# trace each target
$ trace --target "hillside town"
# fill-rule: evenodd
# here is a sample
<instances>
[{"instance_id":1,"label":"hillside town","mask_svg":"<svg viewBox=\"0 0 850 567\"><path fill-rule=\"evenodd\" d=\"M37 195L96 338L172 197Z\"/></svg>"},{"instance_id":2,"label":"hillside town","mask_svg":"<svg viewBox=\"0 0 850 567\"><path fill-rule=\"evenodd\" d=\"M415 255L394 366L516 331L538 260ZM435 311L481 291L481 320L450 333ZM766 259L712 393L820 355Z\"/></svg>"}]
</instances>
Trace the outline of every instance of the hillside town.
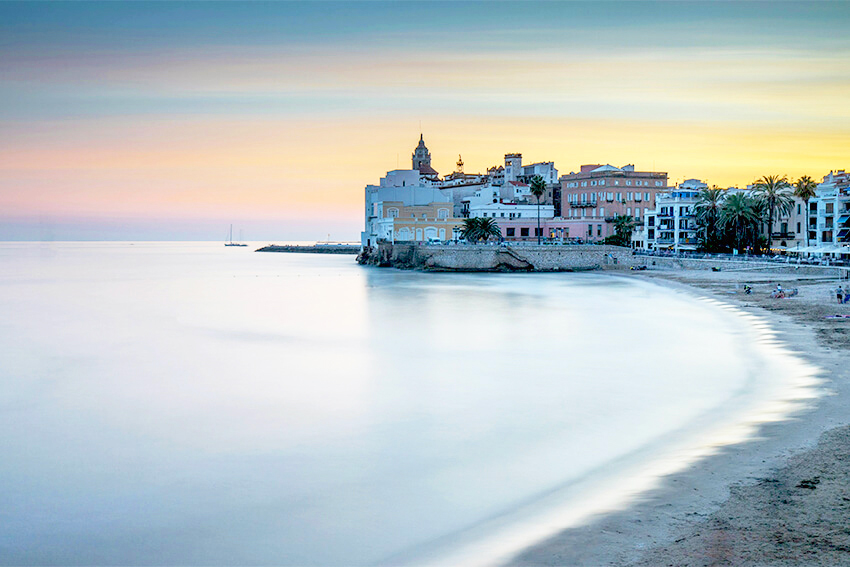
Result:
<instances>
[{"instance_id":1,"label":"hillside town","mask_svg":"<svg viewBox=\"0 0 850 567\"><path fill-rule=\"evenodd\" d=\"M742 187L717 188L702 180L691 178L671 186L666 172L637 170L635 165L586 164L561 176L553 161L524 164L521 152L504 154L504 164L488 168L485 173L467 173L460 155L454 171L441 177L431 164L431 155L422 135L412 154L411 168L391 170L375 185L365 186L365 229L361 236L361 247L369 248L381 243L462 243L478 239L471 233L472 219L485 219L492 236L481 240L508 243L570 244L615 244L646 253L674 254L704 252L787 254L818 261L850 262L850 174L842 170L828 172L819 183L808 177L792 180L769 174Z\"/></svg>"}]
</instances>

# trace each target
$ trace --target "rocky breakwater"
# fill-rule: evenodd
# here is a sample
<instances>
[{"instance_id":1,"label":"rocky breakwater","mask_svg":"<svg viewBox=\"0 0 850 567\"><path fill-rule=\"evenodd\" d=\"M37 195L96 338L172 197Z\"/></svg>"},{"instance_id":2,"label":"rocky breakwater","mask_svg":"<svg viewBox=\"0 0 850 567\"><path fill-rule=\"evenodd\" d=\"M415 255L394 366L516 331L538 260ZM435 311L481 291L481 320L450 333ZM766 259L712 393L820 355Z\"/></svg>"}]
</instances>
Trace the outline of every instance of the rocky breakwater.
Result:
<instances>
[{"instance_id":1,"label":"rocky breakwater","mask_svg":"<svg viewBox=\"0 0 850 567\"><path fill-rule=\"evenodd\" d=\"M309 245L275 245L273 244L257 249L256 252L274 252L297 253L334 254L349 254L353 255L360 253L360 245L355 245L333 244L327 245L323 244Z\"/></svg>"},{"instance_id":2,"label":"rocky breakwater","mask_svg":"<svg viewBox=\"0 0 850 567\"><path fill-rule=\"evenodd\" d=\"M436 271L473 271L488 272L511 271L584 271L600 269L627 269L633 265L644 264L643 258L633 256L630 249L614 246L575 245L438 245L380 243L377 247L366 248L358 257L359 264L387 267Z\"/></svg>"}]
</instances>

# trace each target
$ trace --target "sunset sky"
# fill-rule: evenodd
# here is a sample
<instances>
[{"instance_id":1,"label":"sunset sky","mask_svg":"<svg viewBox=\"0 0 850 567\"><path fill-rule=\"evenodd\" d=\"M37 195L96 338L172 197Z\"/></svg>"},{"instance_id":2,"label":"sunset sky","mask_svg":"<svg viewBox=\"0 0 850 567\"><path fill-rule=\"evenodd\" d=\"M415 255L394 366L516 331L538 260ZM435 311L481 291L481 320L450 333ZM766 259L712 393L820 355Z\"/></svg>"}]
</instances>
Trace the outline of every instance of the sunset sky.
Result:
<instances>
[{"instance_id":1,"label":"sunset sky","mask_svg":"<svg viewBox=\"0 0 850 567\"><path fill-rule=\"evenodd\" d=\"M1 3L0 14L0 240L81 239L225 239L230 222L244 230L246 240L277 241L315 239L360 240L363 188L396 167L407 167L422 129L437 171L448 174L461 153L469 173L502 163L505 152L522 152L526 162L554 160L562 175L586 163L636 164L637 169L667 171L672 181L695 177L720 186L744 185L765 174L820 177L850 164L850 3L448 3L221 3Z\"/></svg>"}]
</instances>

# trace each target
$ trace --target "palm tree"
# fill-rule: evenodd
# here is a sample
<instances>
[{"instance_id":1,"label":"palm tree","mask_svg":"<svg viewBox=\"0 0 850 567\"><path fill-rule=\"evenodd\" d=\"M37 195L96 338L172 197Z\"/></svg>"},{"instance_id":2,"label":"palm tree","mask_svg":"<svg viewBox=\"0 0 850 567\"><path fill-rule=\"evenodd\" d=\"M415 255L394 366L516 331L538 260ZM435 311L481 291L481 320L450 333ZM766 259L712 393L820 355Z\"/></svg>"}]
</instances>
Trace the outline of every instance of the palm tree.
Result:
<instances>
[{"instance_id":1,"label":"palm tree","mask_svg":"<svg viewBox=\"0 0 850 567\"><path fill-rule=\"evenodd\" d=\"M481 238L485 241L489 240L490 237L501 238L501 230L494 218L487 217L479 219L479 229Z\"/></svg>"},{"instance_id":2,"label":"palm tree","mask_svg":"<svg viewBox=\"0 0 850 567\"><path fill-rule=\"evenodd\" d=\"M618 215L614 221L614 229L617 242L621 246L630 247L632 234L637 224L633 216L627 215Z\"/></svg>"},{"instance_id":3,"label":"palm tree","mask_svg":"<svg viewBox=\"0 0 850 567\"><path fill-rule=\"evenodd\" d=\"M723 201L725 194L724 190L714 186L703 189L699 192L695 206L696 219L703 237L703 246L708 251L714 251L719 248L720 242L720 217Z\"/></svg>"},{"instance_id":4,"label":"palm tree","mask_svg":"<svg viewBox=\"0 0 850 567\"><path fill-rule=\"evenodd\" d=\"M793 198L789 183L786 176L781 177L772 175L761 177L754 185L754 194L764 205L768 214L768 225L767 246L769 251L772 247L772 241L773 223L777 213L780 215L788 214L793 206Z\"/></svg>"},{"instance_id":5,"label":"palm tree","mask_svg":"<svg viewBox=\"0 0 850 567\"><path fill-rule=\"evenodd\" d=\"M536 175L531 179L530 192L536 197L537 203L537 231L538 245L541 244L541 239L542 233L540 223L540 200L546 189L544 180L541 175Z\"/></svg>"},{"instance_id":6,"label":"palm tree","mask_svg":"<svg viewBox=\"0 0 850 567\"><path fill-rule=\"evenodd\" d=\"M734 193L725 197L720 213L720 222L725 229L734 231L733 240L736 248L739 252L744 250L744 237L753 225L759 223L761 216L755 199L742 193Z\"/></svg>"},{"instance_id":7,"label":"palm tree","mask_svg":"<svg viewBox=\"0 0 850 567\"><path fill-rule=\"evenodd\" d=\"M461 236L469 241L474 242L481 240L487 241L491 236L500 237L501 231L495 219L487 217L465 218L461 230Z\"/></svg>"},{"instance_id":8,"label":"palm tree","mask_svg":"<svg viewBox=\"0 0 850 567\"><path fill-rule=\"evenodd\" d=\"M809 246L809 232L810 228L809 223L809 203L810 199L816 196L816 190L817 184L810 176L802 176L794 185L794 196L804 201L805 209L806 231L806 246Z\"/></svg>"},{"instance_id":9,"label":"palm tree","mask_svg":"<svg viewBox=\"0 0 850 567\"><path fill-rule=\"evenodd\" d=\"M461 237L470 242L476 242L479 238L479 224L480 218L465 218L461 228Z\"/></svg>"}]
</instances>

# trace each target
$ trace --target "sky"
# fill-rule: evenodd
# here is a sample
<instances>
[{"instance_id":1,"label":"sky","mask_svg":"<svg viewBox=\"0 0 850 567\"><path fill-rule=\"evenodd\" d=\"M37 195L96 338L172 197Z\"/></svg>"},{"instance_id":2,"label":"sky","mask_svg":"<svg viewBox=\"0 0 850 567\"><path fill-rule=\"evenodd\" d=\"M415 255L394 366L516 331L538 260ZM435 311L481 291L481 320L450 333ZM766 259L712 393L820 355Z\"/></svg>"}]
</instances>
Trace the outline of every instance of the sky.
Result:
<instances>
[{"instance_id":1,"label":"sky","mask_svg":"<svg viewBox=\"0 0 850 567\"><path fill-rule=\"evenodd\" d=\"M451 173L460 154L469 173L502 163L505 152L522 152L525 163L552 160L563 175L587 163L635 164L638 170L667 171L672 182L694 177L719 186L743 186L766 174L815 177L850 165L850 3L546 2L447 3L219 2L0 2L0 240L224 240L230 224L249 241L358 240L363 221L363 188L394 168L407 168L421 131L440 174Z\"/></svg>"}]
</instances>

